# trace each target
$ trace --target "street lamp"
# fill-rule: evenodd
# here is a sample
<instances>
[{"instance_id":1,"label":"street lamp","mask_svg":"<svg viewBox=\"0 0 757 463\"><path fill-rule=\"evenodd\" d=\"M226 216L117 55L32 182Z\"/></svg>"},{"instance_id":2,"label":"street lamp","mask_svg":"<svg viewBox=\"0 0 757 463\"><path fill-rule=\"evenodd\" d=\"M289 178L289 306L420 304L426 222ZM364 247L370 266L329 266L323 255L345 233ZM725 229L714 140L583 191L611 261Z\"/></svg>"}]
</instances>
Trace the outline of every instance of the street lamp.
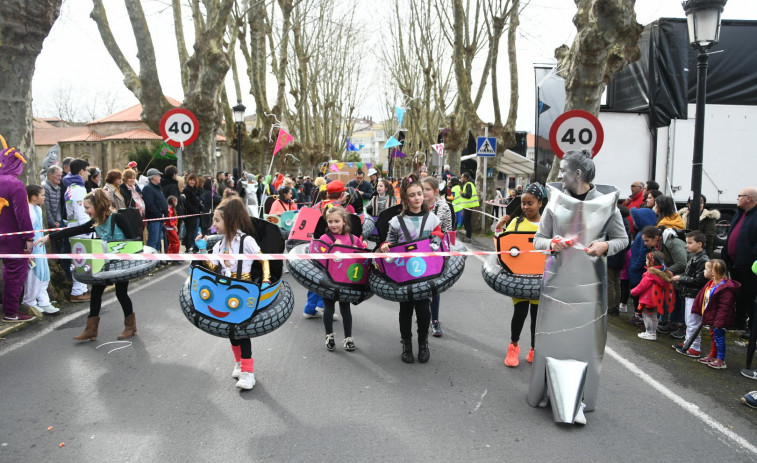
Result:
<instances>
[{"instance_id":1,"label":"street lamp","mask_svg":"<svg viewBox=\"0 0 757 463\"><path fill-rule=\"evenodd\" d=\"M698 64L694 145L691 182L692 194L691 202L688 227L692 230L699 230L699 225L702 177L704 129L704 116L706 97L706 90L708 59L707 50L719 41L721 15L727 0L688 0L681 3L687 17L690 46L699 52L698 57Z\"/></svg>"},{"instance_id":2,"label":"street lamp","mask_svg":"<svg viewBox=\"0 0 757 463\"><path fill-rule=\"evenodd\" d=\"M237 142L238 160L237 158L238 176L239 178L235 179L236 182L239 182L242 175L242 131L244 124L244 120L246 107L242 103L241 101L238 101L236 106L232 108L233 113L235 122L237 126Z\"/></svg>"},{"instance_id":3,"label":"street lamp","mask_svg":"<svg viewBox=\"0 0 757 463\"><path fill-rule=\"evenodd\" d=\"M214 164L214 168L213 175L216 179L217 178L218 170L218 162L221 155L221 147L217 146L216 145L215 151Z\"/></svg>"}]
</instances>

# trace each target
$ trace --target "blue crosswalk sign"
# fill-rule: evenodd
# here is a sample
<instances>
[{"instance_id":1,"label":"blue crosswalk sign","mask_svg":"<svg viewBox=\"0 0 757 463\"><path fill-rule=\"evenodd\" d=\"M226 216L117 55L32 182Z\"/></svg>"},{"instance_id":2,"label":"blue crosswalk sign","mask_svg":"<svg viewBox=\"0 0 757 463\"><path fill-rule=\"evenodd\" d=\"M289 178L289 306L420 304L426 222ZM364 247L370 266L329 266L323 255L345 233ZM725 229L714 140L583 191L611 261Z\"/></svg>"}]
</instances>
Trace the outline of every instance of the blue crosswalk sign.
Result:
<instances>
[{"instance_id":1,"label":"blue crosswalk sign","mask_svg":"<svg viewBox=\"0 0 757 463\"><path fill-rule=\"evenodd\" d=\"M496 156L496 149L497 141L496 137L477 137L477 147L476 152L477 156L482 157L492 157Z\"/></svg>"}]
</instances>

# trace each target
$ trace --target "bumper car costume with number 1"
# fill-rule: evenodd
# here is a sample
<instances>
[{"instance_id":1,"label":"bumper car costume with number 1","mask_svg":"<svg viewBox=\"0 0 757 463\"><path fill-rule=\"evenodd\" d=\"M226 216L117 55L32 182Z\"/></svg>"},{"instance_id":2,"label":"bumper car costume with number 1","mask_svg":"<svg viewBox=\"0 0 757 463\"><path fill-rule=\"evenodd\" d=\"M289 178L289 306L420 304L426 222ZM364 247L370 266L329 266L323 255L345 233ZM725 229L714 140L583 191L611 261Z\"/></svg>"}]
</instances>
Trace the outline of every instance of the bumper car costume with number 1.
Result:
<instances>
[{"instance_id":1,"label":"bumper car costume with number 1","mask_svg":"<svg viewBox=\"0 0 757 463\"><path fill-rule=\"evenodd\" d=\"M371 259L349 259L347 255L358 252L366 252L366 249L355 245L354 240L350 245L333 243L334 239L332 234L330 242L320 239L327 234L325 220L321 217L313 233L314 238L311 242L297 245L291 250L290 254L344 253L346 258L340 259L302 259L287 261L288 268L292 276L307 289L326 299L357 304L373 296L368 283L368 279L371 269ZM353 214L349 214L352 225L359 225L359 217ZM354 235L350 235L353 240L357 239Z\"/></svg>"},{"instance_id":2,"label":"bumper car costume with number 1","mask_svg":"<svg viewBox=\"0 0 757 463\"><path fill-rule=\"evenodd\" d=\"M254 261L249 274L242 273L243 260L239 260L235 271L229 275L216 272L217 268L200 263L191 265L190 276L182 287L180 294L180 303L183 313L192 324L209 334L226 338L250 338L264 335L273 331L285 323L291 314L294 306L294 299L292 291L288 283L281 279L283 265L281 261ZM281 253L285 247L278 226L260 219L252 218L258 234L258 244L262 253ZM271 284L263 283L264 265L269 267ZM241 239L239 248L230 252L243 253L245 239Z\"/></svg>"}]
</instances>

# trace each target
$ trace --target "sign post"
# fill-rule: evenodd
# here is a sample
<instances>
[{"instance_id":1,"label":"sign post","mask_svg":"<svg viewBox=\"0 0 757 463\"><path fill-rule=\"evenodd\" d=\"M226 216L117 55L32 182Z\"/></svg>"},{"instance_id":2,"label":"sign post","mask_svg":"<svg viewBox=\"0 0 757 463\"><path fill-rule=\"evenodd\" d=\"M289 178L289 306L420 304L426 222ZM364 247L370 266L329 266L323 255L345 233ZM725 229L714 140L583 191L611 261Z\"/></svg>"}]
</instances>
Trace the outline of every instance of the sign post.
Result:
<instances>
[{"instance_id":1,"label":"sign post","mask_svg":"<svg viewBox=\"0 0 757 463\"><path fill-rule=\"evenodd\" d=\"M194 142L197 138L199 134L199 123L195 115L190 111L184 108L175 108L166 112L163 116L160 123L161 136L166 143L179 149L177 153L177 168L181 176L183 169L183 151L184 147Z\"/></svg>"},{"instance_id":2,"label":"sign post","mask_svg":"<svg viewBox=\"0 0 757 463\"><path fill-rule=\"evenodd\" d=\"M496 148L497 142L496 137L488 137L488 125L485 128L485 137L477 137L477 148L476 153L478 157L483 157L484 166L483 173L483 183L482 187L483 191L479 198L482 205L482 211L485 212L485 197L487 189L488 164L487 161L489 157L496 157ZM485 222L486 216L482 213L482 231L485 227Z\"/></svg>"},{"instance_id":3,"label":"sign post","mask_svg":"<svg viewBox=\"0 0 757 463\"><path fill-rule=\"evenodd\" d=\"M572 110L564 113L557 118L550 128L549 138L552 149L556 156L561 159L566 152L573 150L591 149L593 158L599 152L603 144L604 134L602 126L599 120L592 114L583 110Z\"/></svg>"}]
</instances>

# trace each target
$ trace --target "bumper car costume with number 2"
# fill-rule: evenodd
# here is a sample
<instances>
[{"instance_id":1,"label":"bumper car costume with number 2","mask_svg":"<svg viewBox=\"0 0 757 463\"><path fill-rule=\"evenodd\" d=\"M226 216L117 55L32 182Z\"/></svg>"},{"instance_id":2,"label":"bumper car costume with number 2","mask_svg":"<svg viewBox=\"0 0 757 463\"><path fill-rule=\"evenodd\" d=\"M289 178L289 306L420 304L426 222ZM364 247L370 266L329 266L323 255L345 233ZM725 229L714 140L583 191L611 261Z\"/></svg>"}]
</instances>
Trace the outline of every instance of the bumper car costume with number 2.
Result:
<instances>
[{"instance_id":1,"label":"bumper car costume with number 2","mask_svg":"<svg viewBox=\"0 0 757 463\"><path fill-rule=\"evenodd\" d=\"M281 279L283 265L281 261L254 261L249 274L242 273L242 260L239 260L234 272L229 275L216 272L215 265L209 268L202 264L192 264L190 276L181 289L180 300L182 311L190 322L207 333L224 338L250 338L264 335L273 331L285 323L294 308L294 300L291 288L287 282ZM259 236L257 241L262 253L281 253L284 248L284 242L277 226L260 219L252 218ZM270 272L270 284L263 282L266 265ZM229 251L243 253L245 238L240 239L239 249ZM220 250L220 244L215 247Z\"/></svg>"}]
</instances>

